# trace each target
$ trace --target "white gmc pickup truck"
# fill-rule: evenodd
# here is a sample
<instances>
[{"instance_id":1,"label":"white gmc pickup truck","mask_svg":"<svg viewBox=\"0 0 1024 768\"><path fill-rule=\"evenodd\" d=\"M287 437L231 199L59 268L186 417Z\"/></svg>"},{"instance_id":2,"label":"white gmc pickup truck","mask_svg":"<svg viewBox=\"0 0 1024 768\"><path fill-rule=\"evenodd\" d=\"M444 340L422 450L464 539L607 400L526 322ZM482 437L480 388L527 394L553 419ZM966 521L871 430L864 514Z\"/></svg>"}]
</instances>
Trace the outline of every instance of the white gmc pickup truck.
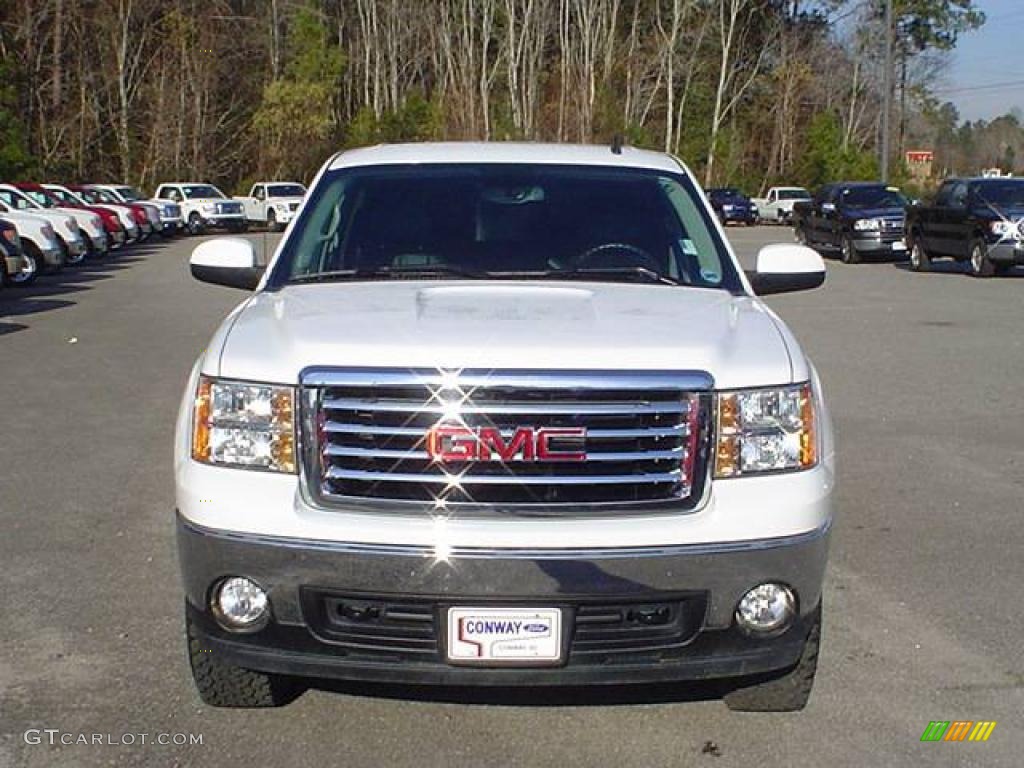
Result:
<instances>
[{"instance_id":1,"label":"white gmc pickup truck","mask_svg":"<svg viewBox=\"0 0 1024 768\"><path fill-rule=\"evenodd\" d=\"M303 677L457 685L527 686L720 680L729 706L740 710L796 710L806 705L816 668L834 480L833 431L816 372L790 332L758 295L818 287L826 277L820 256L801 245L768 245L758 254L756 271L745 275L692 174L673 157L632 148L470 143L379 146L340 153L327 162L264 273L246 239L222 238L196 247L190 271L203 281L252 290L214 335L189 375L177 422L175 457L177 527L189 652L195 683L204 702L219 706L274 706L298 695Z\"/></svg>"}]
</instances>

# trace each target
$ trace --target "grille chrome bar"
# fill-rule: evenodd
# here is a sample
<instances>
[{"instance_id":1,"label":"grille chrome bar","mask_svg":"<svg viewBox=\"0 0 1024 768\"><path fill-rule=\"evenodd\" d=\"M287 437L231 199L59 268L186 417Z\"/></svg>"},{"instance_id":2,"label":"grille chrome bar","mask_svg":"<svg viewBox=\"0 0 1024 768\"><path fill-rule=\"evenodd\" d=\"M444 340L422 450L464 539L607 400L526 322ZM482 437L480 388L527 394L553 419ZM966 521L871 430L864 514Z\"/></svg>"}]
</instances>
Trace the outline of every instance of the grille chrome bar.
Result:
<instances>
[{"instance_id":1,"label":"grille chrome bar","mask_svg":"<svg viewBox=\"0 0 1024 768\"><path fill-rule=\"evenodd\" d=\"M427 451L376 448L369 448L329 445L324 448L328 456L350 457L387 458L409 460L420 460L429 461L430 457ZM588 452L586 461L626 462L633 461L682 460L686 448L679 447L669 450L659 450L615 452Z\"/></svg>"},{"instance_id":2,"label":"grille chrome bar","mask_svg":"<svg viewBox=\"0 0 1024 768\"><path fill-rule=\"evenodd\" d=\"M682 437L688 436L689 428L686 423L665 427L655 427L631 429L588 429L588 437L598 439L616 439ZM327 433L362 435L381 435L415 437L423 437L425 429L418 427L384 426L326 421L323 427ZM500 433L503 439L515 435L515 430L501 428Z\"/></svg>"},{"instance_id":3,"label":"grille chrome bar","mask_svg":"<svg viewBox=\"0 0 1024 768\"><path fill-rule=\"evenodd\" d=\"M665 413L686 414L689 406L684 402L632 402L617 404L577 402L560 402L554 403L522 402L482 403L462 402L452 405L434 402L421 403L405 401L385 400L378 401L344 398L333 398L323 401L324 410L375 411L398 413L424 413L444 415L455 409L460 414L598 414L644 414Z\"/></svg>"},{"instance_id":4,"label":"grille chrome bar","mask_svg":"<svg viewBox=\"0 0 1024 768\"><path fill-rule=\"evenodd\" d=\"M428 483L438 485L576 485L597 484L601 485L642 483L651 484L678 483L681 479L681 470L659 473L620 475L554 475L542 476L520 475L472 475L453 472L448 475L433 473L401 473L354 470L331 467L328 471L329 478L377 482L418 483Z\"/></svg>"},{"instance_id":5,"label":"grille chrome bar","mask_svg":"<svg viewBox=\"0 0 1024 768\"><path fill-rule=\"evenodd\" d=\"M480 387L490 388L549 389L563 390L584 389L648 390L667 389L679 389L689 391L709 391L713 386L713 380L709 374L699 371L653 371L619 372L559 371L555 372L506 370L494 371L472 371L351 369L329 369L312 368L304 370L301 377L304 386L313 387L373 387L416 386L445 387L455 382L464 390Z\"/></svg>"}]
</instances>

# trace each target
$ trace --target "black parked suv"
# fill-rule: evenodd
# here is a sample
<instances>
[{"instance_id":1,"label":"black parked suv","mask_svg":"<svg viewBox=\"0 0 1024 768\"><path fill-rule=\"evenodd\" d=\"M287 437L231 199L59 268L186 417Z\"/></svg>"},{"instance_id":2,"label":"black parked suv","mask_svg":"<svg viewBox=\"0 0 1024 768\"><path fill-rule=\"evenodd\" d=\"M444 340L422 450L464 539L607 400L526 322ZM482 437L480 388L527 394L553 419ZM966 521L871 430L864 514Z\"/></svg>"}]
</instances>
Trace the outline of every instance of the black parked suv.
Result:
<instances>
[{"instance_id":1,"label":"black parked suv","mask_svg":"<svg viewBox=\"0 0 1024 768\"><path fill-rule=\"evenodd\" d=\"M990 178L948 179L941 186L931 205L912 205L907 212L907 235L912 270L926 272L935 258L951 258L959 262L968 262L971 274L980 278L1005 274L1016 264L1024 264L1024 178Z\"/></svg>"},{"instance_id":2,"label":"black parked suv","mask_svg":"<svg viewBox=\"0 0 1024 768\"><path fill-rule=\"evenodd\" d=\"M727 187L707 189L707 193L711 204L720 221L725 225L731 222L737 222L749 225L756 224L758 216L756 207L749 198L736 188Z\"/></svg>"},{"instance_id":3,"label":"black parked suv","mask_svg":"<svg viewBox=\"0 0 1024 768\"><path fill-rule=\"evenodd\" d=\"M793 211L793 221L796 237L801 243L821 249L838 250L844 263L858 263L865 255L904 258L907 250L904 240L905 212L909 201L898 189L879 182L840 182L823 186L811 201L795 203Z\"/></svg>"}]
</instances>

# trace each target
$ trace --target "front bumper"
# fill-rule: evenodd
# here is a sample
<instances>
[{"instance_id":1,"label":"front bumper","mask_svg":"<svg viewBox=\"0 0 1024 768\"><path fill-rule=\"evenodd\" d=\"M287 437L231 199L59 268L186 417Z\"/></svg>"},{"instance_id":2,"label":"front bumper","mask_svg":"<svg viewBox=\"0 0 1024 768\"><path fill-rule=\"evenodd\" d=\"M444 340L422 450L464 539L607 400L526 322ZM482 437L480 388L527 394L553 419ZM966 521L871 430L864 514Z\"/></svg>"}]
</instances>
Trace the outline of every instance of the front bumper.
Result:
<instances>
[{"instance_id":1,"label":"front bumper","mask_svg":"<svg viewBox=\"0 0 1024 768\"><path fill-rule=\"evenodd\" d=\"M887 233L869 232L853 232L851 236L851 243L858 252L863 253L881 255L905 255L907 251L903 233Z\"/></svg>"},{"instance_id":2,"label":"front bumper","mask_svg":"<svg viewBox=\"0 0 1024 768\"><path fill-rule=\"evenodd\" d=\"M202 217L204 225L210 228L236 228L244 226L247 223L243 213L237 214L203 214Z\"/></svg>"},{"instance_id":3,"label":"front bumper","mask_svg":"<svg viewBox=\"0 0 1024 768\"><path fill-rule=\"evenodd\" d=\"M23 265L23 258L19 252L11 251L9 252L5 250L3 254L5 265L6 275L16 275L21 272Z\"/></svg>"},{"instance_id":4,"label":"front bumper","mask_svg":"<svg viewBox=\"0 0 1024 768\"><path fill-rule=\"evenodd\" d=\"M58 269L64 266L65 262L63 251L59 244L55 243L39 250L42 258L44 269L50 270L54 269Z\"/></svg>"},{"instance_id":5,"label":"front bumper","mask_svg":"<svg viewBox=\"0 0 1024 768\"><path fill-rule=\"evenodd\" d=\"M79 236L77 236L73 239L69 238L65 241L70 255L77 256L87 253L87 247L84 240Z\"/></svg>"},{"instance_id":6,"label":"front bumper","mask_svg":"<svg viewBox=\"0 0 1024 768\"><path fill-rule=\"evenodd\" d=\"M90 254L103 254L107 253L110 247L110 241L109 241L105 231L101 231L89 236L91 249Z\"/></svg>"},{"instance_id":7,"label":"front bumper","mask_svg":"<svg viewBox=\"0 0 1024 768\"><path fill-rule=\"evenodd\" d=\"M722 210L719 214L720 220L724 223L732 222L751 223L755 222L758 218L756 209L751 209L747 210L741 209L734 209L732 210Z\"/></svg>"},{"instance_id":8,"label":"front bumper","mask_svg":"<svg viewBox=\"0 0 1024 768\"><path fill-rule=\"evenodd\" d=\"M987 254L990 261L999 265L1024 265L1024 242L1020 241L1002 241L989 245Z\"/></svg>"},{"instance_id":9,"label":"front bumper","mask_svg":"<svg viewBox=\"0 0 1024 768\"><path fill-rule=\"evenodd\" d=\"M798 660L820 597L828 549L829 527L777 539L717 544L603 549L455 549L441 560L431 548L299 540L215 531L178 518L177 532L188 614L201 644L232 664L273 673L360 680L461 685L524 685L645 682L742 676L786 668ZM496 605L561 607L565 623L565 663L556 667L506 669L452 666L445 662L445 609L453 605ZM432 640L413 652L403 647L353 644L332 634L322 615L324 600L339 595L384 602L414 599L431 611ZM678 604L684 606L688 624L672 641L612 650L577 649L577 617L582 605ZM769 639L749 638L733 625L733 612L744 592L764 581L784 582L796 592L801 619L780 636ZM267 589L273 618L263 629L251 634L230 633L216 625L207 607L212 588L227 575L244 575Z\"/></svg>"}]
</instances>

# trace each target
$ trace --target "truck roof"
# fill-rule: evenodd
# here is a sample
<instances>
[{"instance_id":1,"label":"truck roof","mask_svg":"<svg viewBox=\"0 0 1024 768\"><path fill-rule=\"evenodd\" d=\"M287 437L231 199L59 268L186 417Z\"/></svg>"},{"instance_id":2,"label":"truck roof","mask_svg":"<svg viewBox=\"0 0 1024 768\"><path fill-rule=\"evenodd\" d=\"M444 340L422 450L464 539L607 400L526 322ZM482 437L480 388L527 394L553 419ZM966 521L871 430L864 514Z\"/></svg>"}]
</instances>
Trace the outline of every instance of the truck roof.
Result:
<instances>
[{"instance_id":1,"label":"truck roof","mask_svg":"<svg viewBox=\"0 0 1024 768\"><path fill-rule=\"evenodd\" d=\"M680 162L666 154L623 146L620 153L615 153L609 145L592 145L518 142L432 142L424 143L386 144L344 151L334 156L330 162L330 170L359 166L397 164L486 163L519 163L585 165L650 169L678 173L685 169Z\"/></svg>"}]
</instances>

